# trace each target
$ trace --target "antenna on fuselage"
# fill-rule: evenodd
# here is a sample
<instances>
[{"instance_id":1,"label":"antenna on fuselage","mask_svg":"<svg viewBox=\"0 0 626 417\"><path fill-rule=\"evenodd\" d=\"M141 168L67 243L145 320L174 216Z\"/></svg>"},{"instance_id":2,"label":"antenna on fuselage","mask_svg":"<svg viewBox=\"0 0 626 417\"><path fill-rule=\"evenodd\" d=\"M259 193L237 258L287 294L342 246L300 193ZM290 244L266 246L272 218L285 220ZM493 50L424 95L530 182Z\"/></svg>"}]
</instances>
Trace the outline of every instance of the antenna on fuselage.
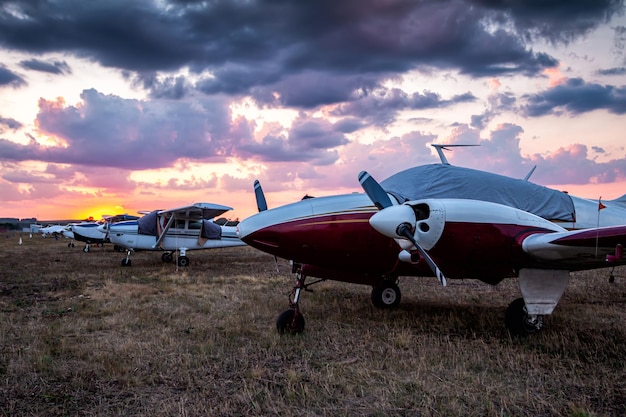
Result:
<instances>
[{"instance_id":1,"label":"antenna on fuselage","mask_svg":"<svg viewBox=\"0 0 626 417\"><path fill-rule=\"evenodd\" d=\"M445 156L443 152L443 150L452 150L448 148L456 147L460 147L481 146L478 144L451 144L447 145L443 144L432 144L430 145L436 149L439 156L442 164L446 165L450 165L450 164Z\"/></svg>"},{"instance_id":2,"label":"antenna on fuselage","mask_svg":"<svg viewBox=\"0 0 626 417\"><path fill-rule=\"evenodd\" d=\"M524 181L528 181L529 180L531 176L534 172L537 167L536 164L524 178Z\"/></svg>"}]
</instances>

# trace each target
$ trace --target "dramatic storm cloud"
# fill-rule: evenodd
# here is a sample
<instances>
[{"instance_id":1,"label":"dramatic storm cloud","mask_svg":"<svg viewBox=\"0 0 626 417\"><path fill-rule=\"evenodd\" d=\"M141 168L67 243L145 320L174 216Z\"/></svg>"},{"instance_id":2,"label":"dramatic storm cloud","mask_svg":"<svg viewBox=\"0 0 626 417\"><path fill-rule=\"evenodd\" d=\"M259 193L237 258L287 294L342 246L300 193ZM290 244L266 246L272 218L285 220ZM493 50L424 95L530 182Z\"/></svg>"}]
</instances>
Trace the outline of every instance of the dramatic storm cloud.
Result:
<instances>
[{"instance_id":1,"label":"dramatic storm cloud","mask_svg":"<svg viewBox=\"0 0 626 417\"><path fill-rule=\"evenodd\" d=\"M45 202L48 189L68 198L115 199L151 198L169 188L172 203L205 196L209 189L222 197L239 196L255 178L263 178L269 191L291 190L299 195L312 188L316 194L359 189L355 174L366 168L383 178L411 165L438 161L428 143L474 143L483 147L456 151L451 159L460 164L520 177L538 164L533 180L547 184L617 184L625 179L626 151L618 127L626 111L626 85L623 80L625 64L626 22L624 0L390 0L301 1L279 0L112 0L104 2L76 0L0 1L0 189L13 209Z\"/></svg>"}]
</instances>

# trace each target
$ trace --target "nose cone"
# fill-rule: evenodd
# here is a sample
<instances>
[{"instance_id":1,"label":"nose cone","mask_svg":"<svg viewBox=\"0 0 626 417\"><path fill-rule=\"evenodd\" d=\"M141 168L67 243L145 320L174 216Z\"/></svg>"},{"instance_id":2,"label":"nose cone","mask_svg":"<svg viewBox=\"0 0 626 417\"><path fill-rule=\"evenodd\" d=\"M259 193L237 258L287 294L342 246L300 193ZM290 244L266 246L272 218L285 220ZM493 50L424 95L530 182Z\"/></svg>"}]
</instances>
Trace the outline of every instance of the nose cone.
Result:
<instances>
[{"instance_id":1,"label":"nose cone","mask_svg":"<svg viewBox=\"0 0 626 417\"><path fill-rule=\"evenodd\" d=\"M403 237L397 234L398 227L403 223L407 223L414 227L416 220L415 214L413 210L410 206L403 204L388 207L374 214L369 221L371 226L380 233L391 238L399 238Z\"/></svg>"},{"instance_id":2,"label":"nose cone","mask_svg":"<svg viewBox=\"0 0 626 417\"><path fill-rule=\"evenodd\" d=\"M241 240L247 244L258 249L277 256L285 255L284 251L289 250L294 246L294 239L299 239L299 232L302 228L295 226L312 215L311 203L307 200L291 204L260 212L245 219L238 224L238 235Z\"/></svg>"},{"instance_id":3,"label":"nose cone","mask_svg":"<svg viewBox=\"0 0 626 417\"><path fill-rule=\"evenodd\" d=\"M242 241L249 245L261 249L264 245L274 246L278 245L270 237L273 233L273 228L282 222L276 215L275 210L267 210L251 216L241 221L237 226L237 234Z\"/></svg>"}]
</instances>

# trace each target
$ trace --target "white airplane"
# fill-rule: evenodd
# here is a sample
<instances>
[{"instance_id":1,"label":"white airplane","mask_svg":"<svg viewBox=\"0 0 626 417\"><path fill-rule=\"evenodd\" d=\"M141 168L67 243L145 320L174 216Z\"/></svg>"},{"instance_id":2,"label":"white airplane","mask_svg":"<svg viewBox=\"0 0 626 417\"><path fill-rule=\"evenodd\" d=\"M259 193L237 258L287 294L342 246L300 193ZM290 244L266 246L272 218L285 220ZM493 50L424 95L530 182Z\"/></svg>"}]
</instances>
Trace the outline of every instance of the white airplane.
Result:
<instances>
[{"instance_id":1,"label":"white airplane","mask_svg":"<svg viewBox=\"0 0 626 417\"><path fill-rule=\"evenodd\" d=\"M211 220L233 208L211 203L196 203L191 205L165 210L155 210L136 220L113 223L108 226L109 239L113 244L127 249L127 256L122 261L122 266L131 266L130 256L133 251L142 250L163 251L162 260L168 263L174 259L173 253L178 250L177 262L178 266L187 266L190 262L185 252L193 250L240 246L246 245L239 238L236 231L236 224L228 223L220 225ZM101 226L101 230L106 230L106 226Z\"/></svg>"},{"instance_id":2,"label":"white airplane","mask_svg":"<svg viewBox=\"0 0 626 417\"><path fill-rule=\"evenodd\" d=\"M108 215L103 216L102 220L98 221L84 221L68 225L73 236L72 238L78 241L85 242L84 252L89 252L91 244L102 244L110 242L107 225L122 221L139 219L139 217L126 214L121 214L112 216ZM68 246L73 246L73 242L69 242Z\"/></svg>"},{"instance_id":3,"label":"white airplane","mask_svg":"<svg viewBox=\"0 0 626 417\"><path fill-rule=\"evenodd\" d=\"M542 329L544 316L552 313L566 288L571 271L612 267L626 264L622 248L626 243L626 196L604 202L579 198L522 180L446 164L442 158L442 163L416 167L400 172L379 184L364 171L358 177L365 192L308 199L269 210L260 185L254 182L259 212L239 223L239 237L249 245L278 257L291 260L296 279L289 308L278 317L276 324L280 332L296 333L304 330L304 319L300 310L300 296L309 286L326 279L372 286L371 300L379 308L396 307L402 298L397 279L402 276L435 276L445 286L448 279L475 279L494 285L506 278L518 277L522 296L510 304L505 315L506 328L514 335L534 333ZM320 279L306 284L307 277L315 277Z\"/></svg>"},{"instance_id":4,"label":"white airplane","mask_svg":"<svg viewBox=\"0 0 626 417\"><path fill-rule=\"evenodd\" d=\"M63 231L66 230L67 225L50 225L40 229L39 231L44 238L51 236L54 236L63 235Z\"/></svg>"}]
</instances>

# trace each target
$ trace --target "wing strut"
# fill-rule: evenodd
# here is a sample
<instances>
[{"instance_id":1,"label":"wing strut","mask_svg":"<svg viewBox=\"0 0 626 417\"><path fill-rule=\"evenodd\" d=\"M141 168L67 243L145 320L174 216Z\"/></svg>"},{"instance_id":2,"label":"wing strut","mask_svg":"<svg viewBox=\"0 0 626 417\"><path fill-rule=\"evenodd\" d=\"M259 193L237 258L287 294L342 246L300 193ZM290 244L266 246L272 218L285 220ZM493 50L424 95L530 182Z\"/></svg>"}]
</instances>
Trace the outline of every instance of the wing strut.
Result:
<instances>
[{"instance_id":1,"label":"wing strut","mask_svg":"<svg viewBox=\"0 0 626 417\"><path fill-rule=\"evenodd\" d=\"M157 248L163 240L167 232L171 226L175 218L175 214L172 214L169 219L167 223L161 232L157 240L153 246L153 248ZM157 217L160 218L160 217L161 216Z\"/></svg>"}]
</instances>

